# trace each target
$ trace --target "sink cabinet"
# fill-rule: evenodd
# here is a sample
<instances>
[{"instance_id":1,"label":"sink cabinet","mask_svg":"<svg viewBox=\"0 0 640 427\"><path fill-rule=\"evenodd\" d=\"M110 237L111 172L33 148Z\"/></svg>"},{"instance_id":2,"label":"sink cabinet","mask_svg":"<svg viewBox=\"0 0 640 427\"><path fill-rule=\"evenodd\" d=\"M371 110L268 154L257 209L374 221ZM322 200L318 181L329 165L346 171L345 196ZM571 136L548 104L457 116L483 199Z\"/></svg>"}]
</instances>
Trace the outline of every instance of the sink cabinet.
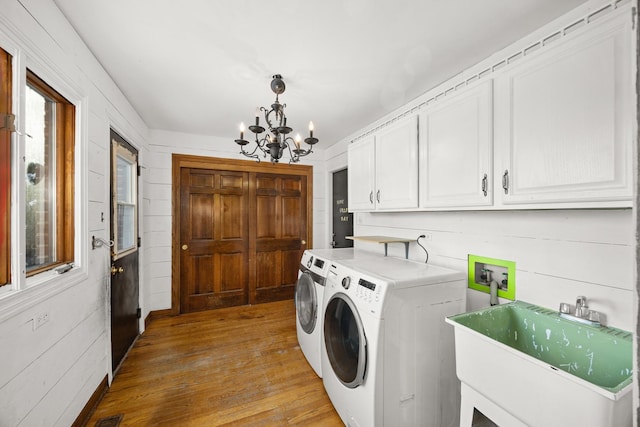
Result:
<instances>
[{"instance_id":1,"label":"sink cabinet","mask_svg":"<svg viewBox=\"0 0 640 427\"><path fill-rule=\"evenodd\" d=\"M348 155L349 210L354 211L362 211L408 209L414 209L418 207L418 118L417 113L403 118L383 128L374 134L354 143L349 146Z\"/></svg>"}]
</instances>

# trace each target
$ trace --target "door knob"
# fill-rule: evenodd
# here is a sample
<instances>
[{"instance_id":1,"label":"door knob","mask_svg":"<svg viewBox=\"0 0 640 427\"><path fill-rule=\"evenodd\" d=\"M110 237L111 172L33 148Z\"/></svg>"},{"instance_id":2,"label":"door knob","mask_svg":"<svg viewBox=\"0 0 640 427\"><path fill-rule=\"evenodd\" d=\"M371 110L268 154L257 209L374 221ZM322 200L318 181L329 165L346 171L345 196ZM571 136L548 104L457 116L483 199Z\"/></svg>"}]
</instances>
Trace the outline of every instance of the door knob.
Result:
<instances>
[{"instance_id":1,"label":"door knob","mask_svg":"<svg viewBox=\"0 0 640 427\"><path fill-rule=\"evenodd\" d=\"M304 245L306 245L306 240L301 240L301 244Z\"/></svg>"},{"instance_id":2,"label":"door knob","mask_svg":"<svg viewBox=\"0 0 640 427\"><path fill-rule=\"evenodd\" d=\"M111 275L115 275L116 274L125 272L123 267L117 267L114 265L112 265L111 268Z\"/></svg>"},{"instance_id":3,"label":"door knob","mask_svg":"<svg viewBox=\"0 0 640 427\"><path fill-rule=\"evenodd\" d=\"M182 250L186 250L188 249L188 245L184 244L182 246Z\"/></svg>"}]
</instances>

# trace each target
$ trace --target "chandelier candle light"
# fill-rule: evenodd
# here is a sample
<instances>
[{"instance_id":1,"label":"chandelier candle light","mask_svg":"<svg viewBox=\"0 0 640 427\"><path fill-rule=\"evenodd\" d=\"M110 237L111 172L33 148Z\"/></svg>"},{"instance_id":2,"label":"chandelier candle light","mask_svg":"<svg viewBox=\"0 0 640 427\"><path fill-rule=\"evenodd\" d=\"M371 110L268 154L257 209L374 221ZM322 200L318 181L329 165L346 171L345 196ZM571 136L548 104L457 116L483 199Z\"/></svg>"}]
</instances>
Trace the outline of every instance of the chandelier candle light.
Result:
<instances>
[{"instance_id":1,"label":"chandelier candle light","mask_svg":"<svg viewBox=\"0 0 640 427\"><path fill-rule=\"evenodd\" d=\"M248 157L254 158L260 163L260 155L256 153L259 148L265 158L269 154L272 162L278 163L287 149L290 157L289 163L298 163L301 157L312 153L313 145L319 141L313 135L314 127L312 122L309 123L309 137L305 138L304 142L309 145L309 149L300 148L301 141L300 134L296 135L295 139L289 136L293 129L287 126L287 120L284 110L287 104L280 104L278 96L285 91L285 84L281 75L275 74L271 83L271 90L276 94L276 98L270 109L260 107L256 109L255 124L248 127L255 136L255 148L251 151L246 151L244 147L250 143L244 139L245 123L240 123L240 138L234 141L241 147L240 153ZM260 136L266 129L259 124L262 111L268 128L268 132L265 137ZM294 144L293 149L290 144Z\"/></svg>"}]
</instances>

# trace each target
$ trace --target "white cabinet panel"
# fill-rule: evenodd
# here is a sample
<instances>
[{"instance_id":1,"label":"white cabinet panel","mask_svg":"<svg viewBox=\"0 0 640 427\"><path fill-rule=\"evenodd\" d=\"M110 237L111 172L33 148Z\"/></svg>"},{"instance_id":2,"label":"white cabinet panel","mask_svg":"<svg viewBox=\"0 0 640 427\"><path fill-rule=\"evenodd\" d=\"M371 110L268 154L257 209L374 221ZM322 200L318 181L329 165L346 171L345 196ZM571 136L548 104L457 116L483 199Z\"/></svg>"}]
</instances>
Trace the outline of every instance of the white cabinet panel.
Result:
<instances>
[{"instance_id":1,"label":"white cabinet panel","mask_svg":"<svg viewBox=\"0 0 640 427\"><path fill-rule=\"evenodd\" d=\"M348 205L350 211L372 210L375 209L374 197L375 185L375 141L373 135L348 146Z\"/></svg>"},{"instance_id":2,"label":"white cabinet panel","mask_svg":"<svg viewBox=\"0 0 640 427\"><path fill-rule=\"evenodd\" d=\"M385 128L377 134L375 143L376 149L375 159L376 181L376 201L378 209L418 208L418 116L415 115L404 119Z\"/></svg>"},{"instance_id":3,"label":"white cabinet panel","mask_svg":"<svg viewBox=\"0 0 640 427\"><path fill-rule=\"evenodd\" d=\"M572 40L566 41L506 71L496 79L496 140L501 159L496 166L496 178L505 175L502 179L496 179L496 191L501 191L503 204L589 202L631 200L632 192L631 163L632 114L631 95L631 52L629 28L618 20Z\"/></svg>"},{"instance_id":4,"label":"white cabinet panel","mask_svg":"<svg viewBox=\"0 0 640 427\"><path fill-rule=\"evenodd\" d=\"M350 145L348 149L348 169L349 207L350 211L367 211L391 209L410 209L418 207L418 115L412 115L388 126L374 135Z\"/></svg>"},{"instance_id":5,"label":"white cabinet panel","mask_svg":"<svg viewBox=\"0 0 640 427\"><path fill-rule=\"evenodd\" d=\"M487 206L492 204L492 192L490 188L492 169L492 80L469 87L433 105L423 115L423 131L425 135L421 142L421 207L442 207Z\"/></svg>"}]
</instances>

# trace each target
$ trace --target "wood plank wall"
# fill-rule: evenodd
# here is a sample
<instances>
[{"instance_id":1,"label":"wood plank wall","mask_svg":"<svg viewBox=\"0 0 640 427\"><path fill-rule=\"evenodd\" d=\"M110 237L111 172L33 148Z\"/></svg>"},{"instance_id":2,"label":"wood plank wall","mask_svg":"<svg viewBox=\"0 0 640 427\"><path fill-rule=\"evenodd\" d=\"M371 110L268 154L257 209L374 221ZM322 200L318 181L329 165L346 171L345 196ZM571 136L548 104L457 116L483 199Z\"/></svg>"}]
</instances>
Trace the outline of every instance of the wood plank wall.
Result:
<instances>
[{"instance_id":1,"label":"wood plank wall","mask_svg":"<svg viewBox=\"0 0 640 427\"><path fill-rule=\"evenodd\" d=\"M113 126L134 143L144 145L145 125L51 0L34 1L4 1L0 13L0 45L79 106L77 116L81 124L76 148L79 161L77 193L79 204L75 227L82 243L76 246L76 261L83 271L58 276L52 273L49 282L38 285L20 294L0 299L0 399L3 403L0 415L0 426L31 425L70 426L110 369L107 307L108 283L108 249L90 250L91 235L108 239L109 199L109 127ZM33 328L34 318L47 314L49 320L37 329Z\"/></svg>"},{"instance_id":2,"label":"wood plank wall","mask_svg":"<svg viewBox=\"0 0 640 427\"><path fill-rule=\"evenodd\" d=\"M588 210L575 210L472 212L357 213L354 219L354 235L385 235L415 239L422 234L430 234L431 240L422 240L431 254L429 262L467 271L467 254L516 261L516 298L522 300L554 309L562 302L574 303L577 295L586 295L591 308L606 314L609 325L632 331L636 329L633 317L635 243L632 209ZM468 290L470 309L488 305L488 294ZM424 261L424 252L414 242L410 247L410 258ZM389 254L395 256L404 257L404 247L390 245ZM380 251L381 247L356 241L356 247Z\"/></svg>"}]
</instances>

